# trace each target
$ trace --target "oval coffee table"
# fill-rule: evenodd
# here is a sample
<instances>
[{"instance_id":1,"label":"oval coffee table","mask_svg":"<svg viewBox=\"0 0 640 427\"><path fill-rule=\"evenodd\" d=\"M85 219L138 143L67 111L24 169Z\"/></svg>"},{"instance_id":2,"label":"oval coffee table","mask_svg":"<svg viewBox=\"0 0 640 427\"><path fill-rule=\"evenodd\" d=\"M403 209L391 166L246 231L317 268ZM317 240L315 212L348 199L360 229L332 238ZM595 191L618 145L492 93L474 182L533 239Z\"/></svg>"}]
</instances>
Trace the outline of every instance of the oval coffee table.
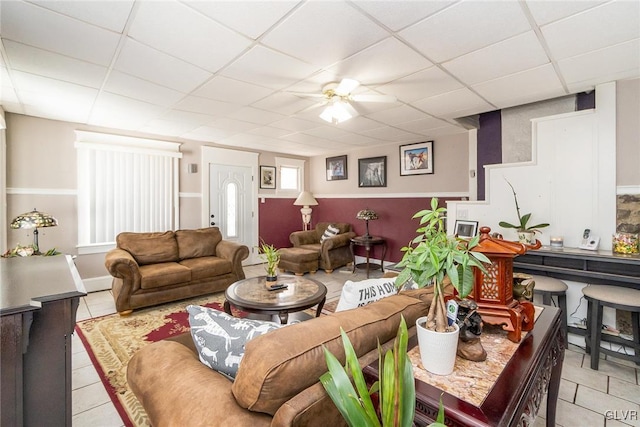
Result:
<instances>
[{"instance_id":1,"label":"oval coffee table","mask_svg":"<svg viewBox=\"0 0 640 427\"><path fill-rule=\"evenodd\" d=\"M298 312L317 305L316 317L319 316L326 299L327 288L321 282L300 276L294 276L278 275L277 285L287 285L287 289L269 290L265 287L266 277L262 276L244 279L236 282L227 288L225 295L224 309L226 313L231 315L231 305L240 310L258 314L275 315L279 317L281 324L287 324L289 313Z\"/></svg>"}]
</instances>

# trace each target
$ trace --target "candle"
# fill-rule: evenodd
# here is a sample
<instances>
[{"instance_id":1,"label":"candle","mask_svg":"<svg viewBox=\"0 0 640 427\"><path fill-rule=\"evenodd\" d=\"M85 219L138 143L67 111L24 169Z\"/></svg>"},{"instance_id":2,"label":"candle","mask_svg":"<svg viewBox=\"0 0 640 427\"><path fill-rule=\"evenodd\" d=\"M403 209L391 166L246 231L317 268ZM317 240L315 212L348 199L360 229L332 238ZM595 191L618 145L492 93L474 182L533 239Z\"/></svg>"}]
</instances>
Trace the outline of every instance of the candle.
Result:
<instances>
[{"instance_id":1,"label":"candle","mask_svg":"<svg viewBox=\"0 0 640 427\"><path fill-rule=\"evenodd\" d=\"M559 236L553 236L555 237L550 237L550 246L553 248L562 248L563 246L563 237Z\"/></svg>"}]
</instances>

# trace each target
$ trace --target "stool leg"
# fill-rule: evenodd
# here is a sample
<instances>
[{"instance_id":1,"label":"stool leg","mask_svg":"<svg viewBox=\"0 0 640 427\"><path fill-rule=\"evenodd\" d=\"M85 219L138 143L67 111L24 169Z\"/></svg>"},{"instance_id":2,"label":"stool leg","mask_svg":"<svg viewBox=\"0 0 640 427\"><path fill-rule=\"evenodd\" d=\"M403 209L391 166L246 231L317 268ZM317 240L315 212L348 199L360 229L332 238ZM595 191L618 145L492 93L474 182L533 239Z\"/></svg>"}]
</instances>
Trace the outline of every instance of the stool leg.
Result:
<instances>
[{"instance_id":1,"label":"stool leg","mask_svg":"<svg viewBox=\"0 0 640 427\"><path fill-rule=\"evenodd\" d=\"M594 301L588 316L588 322L591 327L591 359L590 368L597 371L599 367L599 358L602 328L603 307L598 301Z\"/></svg>"},{"instance_id":2,"label":"stool leg","mask_svg":"<svg viewBox=\"0 0 640 427\"><path fill-rule=\"evenodd\" d=\"M587 299L587 317L586 324L585 341L586 345L585 348L586 354L590 354L591 352L591 325L590 321L591 317L590 314L592 310L594 304L591 299Z\"/></svg>"},{"instance_id":3,"label":"stool leg","mask_svg":"<svg viewBox=\"0 0 640 427\"><path fill-rule=\"evenodd\" d=\"M640 365L640 312L632 312L632 321L633 339L636 346L634 347L635 357L635 361L636 365Z\"/></svg>"},{"instance_id":4,"label":"stool leg","mask_svg":"<svg viewBox=\"0 0 640 427\"><path fill-rule=\"evenodd\" d=\"M567 316L568 318L567 309L566 294L562 293L557 296L559 308L561 309L562 313L562 325L564 329L565 339L566 340L568 329L567 325L568 321Z\"/></svg>"}]
</instances>

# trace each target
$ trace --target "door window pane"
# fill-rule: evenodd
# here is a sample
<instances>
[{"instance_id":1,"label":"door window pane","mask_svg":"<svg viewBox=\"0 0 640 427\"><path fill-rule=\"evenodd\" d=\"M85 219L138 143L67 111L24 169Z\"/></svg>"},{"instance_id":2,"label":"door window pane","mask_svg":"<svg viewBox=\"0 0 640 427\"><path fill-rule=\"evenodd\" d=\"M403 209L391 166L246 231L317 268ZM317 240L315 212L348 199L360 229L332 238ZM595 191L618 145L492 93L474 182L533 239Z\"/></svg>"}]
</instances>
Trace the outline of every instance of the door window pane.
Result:
<instances>
[{"instance_id":1,"label":"door window pane","mask_svg":"<svg viewBox=\"0 0 640 427\"><path fill-rule=\"evenodd\" d=\"M226 236L232 238L237 237L237 207L238 203L237 196L238 193L236 183L228 183L226 187L226 211L227 215L226 222Z\"/></svg>"}]
</instances>

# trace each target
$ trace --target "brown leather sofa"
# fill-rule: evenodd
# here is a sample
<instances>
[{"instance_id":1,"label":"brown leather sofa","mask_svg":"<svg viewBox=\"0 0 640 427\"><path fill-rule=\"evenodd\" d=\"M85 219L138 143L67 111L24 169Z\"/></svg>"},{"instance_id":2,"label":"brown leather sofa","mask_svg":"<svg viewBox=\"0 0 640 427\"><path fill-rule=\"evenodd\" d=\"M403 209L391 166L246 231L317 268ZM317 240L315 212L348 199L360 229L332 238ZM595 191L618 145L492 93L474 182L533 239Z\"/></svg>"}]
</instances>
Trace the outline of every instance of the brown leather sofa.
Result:
<instances>
[{"instance_id":1,"label":"brown leather sofa","mask_svg":"<svg viewBox=\"0 0 640 427\"><path fill-rule=\"evenodd\" d=\"M352 226L347 223L341 223L321 222L316 225L315 230L301 231L294 232L290 234L290 241L294 247L308 250L312 250L318 253L318 267L330 273L335 269L353 262L350 246L350 239L356 235L352 230ZM329 225L333 225L340 230L340 233L321 242L321 238Z\"/></svg>"},{"instance_id":2,"label":"brown leather sofa","mask_svg":"<svg viewBox=\"0 0 640 427\"><path fill-rule=\"evenodd\" d=\"M128 314L134 309L145 307L225 290L232 283L245 278L241 262L248 257L249 251L246 246L223 240L220 230L216 227L193 230L184 230L149 233L136 233L128 232L120 233L116 239L117 247L106 254L105 261L106 268L113 277L112 289L117 311L122 315Z\"/></svg>"},{"instance_id":3,"label":"brown leather sofa","mask_svg":"<svg viewBox=\"0 0 640 427\"><path fill-rule=\"evenodd\" d=\"M127 369L127 379L131 389L146 411L152 425L156 427L171 426L323 426L342 426L346 424L319 381L319 377L327 370L323 349L324 345L344 363L344 354L340 333L341 326L348 335L363 367L378 359L377 343L379 339L385 349L392 346L399 324L401 314L405 317L411 336L415 333L415 322L418 317L426 315L433 293L429 288L401 293L358 308L320 317L273 331L248 341L234 382L200 362L189 333L181 335L177 339L155 342L136 352L129 362Z\"/></svg>"}]
</instances>

